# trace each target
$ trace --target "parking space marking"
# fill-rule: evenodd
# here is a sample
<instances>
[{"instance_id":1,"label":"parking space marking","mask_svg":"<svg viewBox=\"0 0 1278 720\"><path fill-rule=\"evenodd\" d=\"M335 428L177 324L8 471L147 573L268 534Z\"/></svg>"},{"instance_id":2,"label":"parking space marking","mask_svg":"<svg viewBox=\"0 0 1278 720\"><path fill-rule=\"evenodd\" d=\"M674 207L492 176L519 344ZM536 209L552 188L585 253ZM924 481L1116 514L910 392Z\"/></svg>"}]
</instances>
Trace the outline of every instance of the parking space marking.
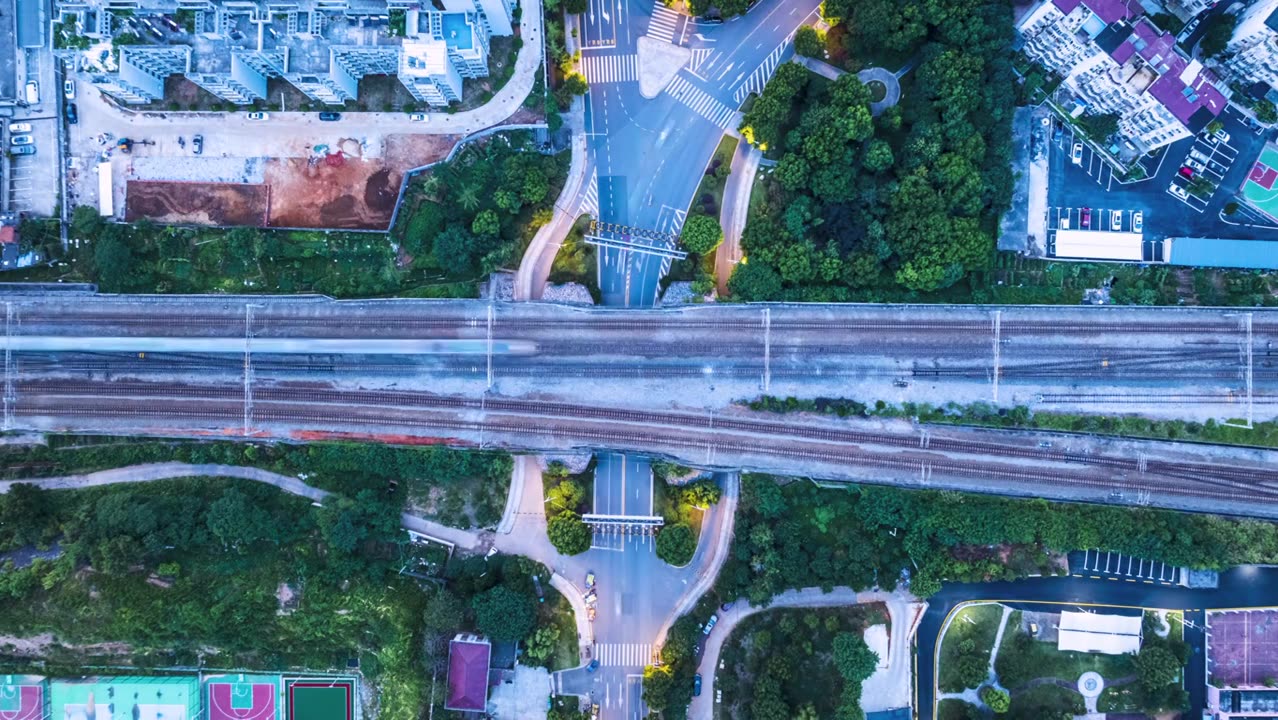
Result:
<instances>
[{"instance_id":1,"label":"parking space marking","mask_svg":"<svg viewBox=\"0 0 1278 720\"><path fill-rule=\"evenodd\" d=\"M1168 565L1161 561L1149 560L1121 553L1097 550L1085 550L1082 559L1083 570L1105 575L1088 574L1093 579L1106 579L1114 581L1121 579L1131 582L1142 581L1150 583L1179 584L1181 568Z\"/></svg>"}]
</instances>

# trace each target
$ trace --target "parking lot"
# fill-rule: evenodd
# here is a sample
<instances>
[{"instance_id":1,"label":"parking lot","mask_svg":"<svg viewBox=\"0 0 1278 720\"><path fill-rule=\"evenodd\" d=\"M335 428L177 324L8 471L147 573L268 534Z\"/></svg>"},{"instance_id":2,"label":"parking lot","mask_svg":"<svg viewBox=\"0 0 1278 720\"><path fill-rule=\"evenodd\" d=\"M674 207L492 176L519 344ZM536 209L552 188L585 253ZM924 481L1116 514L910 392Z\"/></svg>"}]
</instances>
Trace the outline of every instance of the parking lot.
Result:
<instances>
[{"instance_id":1,"label":"parking lot","mask_svg":"<svg viewBox=\"0 0 1278 720\"><path fill-rule=\"evenodd\" d=\"M1072 574L1080 576L1109 577L1163 584L1174 585L1180 582L1181 568L1169 565L1160 561L1149 560L1124 554L1098 550L1089 550L1081 553L1075 552L1069 554L1070 570Z\"/></svg>"},{"instance_id":2,"label":"parking lot","mask_svg":"<svg viewBox=\"0 0 1278 720\"><path fill-rule=\"evenodd\" d=\"M31 125L32 131L20 134L33 137L36 155L12 155L9 160L8 207L14 212L22 212L40 215L51 215L56 207L58 182L57 171L57 130L56 119L47 118L43 119L25 119L20 121ZM12 140L15 134L8 131L8 121L1 134L7 147L13 147Z\"/></svg>"},{"instance_id":3,"label":"parking lot","mask_svg":"<svg viewBox=\"0 0 1278 720\"><path fill-rule=\"evenodd\" d=\"M1143 226L1143 213L1119 208L1059 208L1051 207L1049 211L1049 230L1061 229L1092 230L1111 232L1141 232L1136 229L1137 225Z\"/></svg>"},{"instance_id":4,"label":"parking lot","mask_svg":"<svg viewBox=\"0 0 1278 720\"><path fill-rule=\"evenodd\" d=\"M1170 237L1199 237L1278 240L1278 226L1241 206L1233 216L1221 216L1226 203L1237 201L1236 195L1271 132L1258 134L1246 125L1242 115L1229 108L1219 117L1230 140L1214 143L1199 136L1178 141L1141 160L1149 176L1144 179L1126 183L1085 141L1077 165L1072 158L1074 145L1081 140L1067 123L1052 132L1048 160L1048 229L1060 229L1062 219L1069 218L1069 229L1110 229L1113 225L1112 210L1121 211L1120 229L1131 232L1134 213L1141 212L1143 233L1148 240ZM1192 174L1203 178L1212 185L1210 196L1204 201L1194 197L1185 189L1189 180L1181 174L1181 167L1189 167ZM1080 227L1082 208L1090 208L1092 217L1088 228ZM1171 187L1184 190L1186 197L1180 198Z\"/></svg>"}]
</instances>

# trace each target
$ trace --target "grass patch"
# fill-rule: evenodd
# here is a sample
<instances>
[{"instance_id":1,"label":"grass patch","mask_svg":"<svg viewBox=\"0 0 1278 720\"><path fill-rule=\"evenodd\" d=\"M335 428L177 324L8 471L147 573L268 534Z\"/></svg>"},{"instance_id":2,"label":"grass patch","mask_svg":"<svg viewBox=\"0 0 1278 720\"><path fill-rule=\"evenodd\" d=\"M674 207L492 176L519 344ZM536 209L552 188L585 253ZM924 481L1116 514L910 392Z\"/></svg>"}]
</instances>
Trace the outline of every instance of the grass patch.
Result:
<instances>
[{"instance_id":1,"label":"grass patch","mask_svg":"<svg viewBox=\"0 0 1278 720\"><path fill-rule=\"evenodd\" d=\"M970 720L973 716L973 712L979 712L975 706L961 700L955 699L942 699L937 706L937 720Z\"/></svg>"},{"instance_id":2,"label":"grass patch","mask_svg":"<svg viewBox=\"0 0 1278 720\"><path fill-rule=\"evenodd\" d=\"M1082 715L1085 711L1085 704L1081 695L1075 691L1049 684L1034 687L1020 692L1013 692L1011 696L1011 705L1007 714L1001 717L1007 720L1068 720L1075 715Z\"/></svg>"},{"instance_id":3,"label":"grass patch","mask_svg":"<svg viewBox=\"0 0 1278 720\"><path fill-rule=\"evenodd\" d=\"M987 665L1003 611L1002 605L989 604L964 607L955 613L942 639L939 658L938 685L943 692L957 692L977 685L969 685L962 680L964 674L961 668L964 664L975 665L977 661Z\"/></svg>"},{"instance_id":4,"label":"grass patch","mask_svg":"<svg viewBox=\"0 0 1278 720\"><path fill-rule=\"evenodd\" d=\"M576 667L580 664L579 650L576 625L571 605L566 598L546 582L543 586L547 602L540 604L538 626L553 626L559 630L558 638L549 669L552 671Z\"/></svg>"},{"instance_id":5,"label":"grass patch","mask_svg":"<svg viewBox=\"0 0 1278 720\"><path fill-rule=\"evenodd\" d=\"M870 93L871 102L880 102L886 97L887 91L886 85L880 81L872 80L866 86Z\"/></svg>"},{"instance_id":6,"label":"grass patch","mask_svg":"<svg viewBox=\"0 0 1278 720\"><path fill-rule=\"evenodd\" d=\"M1038 641L1017 628L1011 639L1007 640L1008 629L996 663L996 670L1002 684L1006 687L1016 689L1037 678L1055 678L1068 682L1075 682L1084 672L1095 671L1109 682L1132 675L1135 671L1133 655L1110 655L1059 651L1053 643Z\"/></svg>"},{"instance_id":7,"label":"grass patch","mask_svg":"<svg viewBox=\"0 0 1278 720\"><path fill-rule=\"evenodd\" d=\"M706 168L702 178L688 209L688 213L700 212L717 218L721 214L723 193L730 170L732 159L738 144L738 138L724 134Z\"/></svg>"}]
</instances>

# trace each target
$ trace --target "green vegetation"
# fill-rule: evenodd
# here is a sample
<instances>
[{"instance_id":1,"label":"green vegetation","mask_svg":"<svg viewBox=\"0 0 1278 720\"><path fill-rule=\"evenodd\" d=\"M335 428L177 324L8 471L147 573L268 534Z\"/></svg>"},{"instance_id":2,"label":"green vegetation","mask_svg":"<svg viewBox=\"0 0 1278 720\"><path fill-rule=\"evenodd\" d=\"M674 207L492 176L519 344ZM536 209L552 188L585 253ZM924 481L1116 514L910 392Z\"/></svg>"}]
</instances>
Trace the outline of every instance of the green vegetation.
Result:
<instances>
[{"instance_id":1,"label":"green vegetation","mask_svg":"<svg viewBox=\"0 0 1278 720\"><path fill-rule=\"evenodd\" d=\"M689 217L699 212L716 218L720 216L724 189L727 177L731 174L731 165L739 140L735 137L724 134L707 166L688 210Z\"/></svg>"},{"instance_id":2,"label":"green vegetation","mask_svg":"<svg viewBox=\"0 0 1278 720\"><path fill-rule=\"evenodd\" d=\"M25 446L12 445L0 446L0 479L18 479L61 476L147 463L174 462L252 466L291 476L304 475L308 484L330 491L340 491L351 474L388 485L403 485L405 503L418 515L458 527L489 527L500 521L512 467L510 457L504 453L463 451L433 446L400 447L371 444L341 443L283 444L154 440L82 435L48 435L47 445Z\"/></svg>"},{"instance_id":3,"label":"green vegetation","mask_svg":"<svg viewBox=\"0 0 1278 720\"><path fill-rule=\"evenodd\" d=\"M585 234L591 220L590 215L581 215L576 220L555 256L548 281L552 283L574 282L585 286L590 292L596 303L601 301L601 292L598 285L597 259L595 246L585 242Z\"/></svg>"},{"instance_id":4,"label":"green vegetation","mask_svg":"<svg viewBox=\"0 0 1278 720\"><path fill-rule=\"evenodd\" d=\"M991 497L948 491L916 491L892 487L845 485L825 489L807 481L747 473L743 478L733 549L715 585L719 598L746 597L758 605L787 588L846 585L860 590L876 584L889 591L895 587L904 568L910 568L910 589L922 598L937 592L941 581L973 582L1015 578L1032 572L1052 574L1057 567L1049 554L1088 548L1115 551L1184 566L1218 568L1241 563L1271 563L1278 559L1278 527L1271 523L1141 508L1137 509Z\"/></svg>"},{"instance_id":5,"label":"green vegetation","mask_svg":"<svg viewBox=\"0 0 1278 720\"><path fill-rule=\"evenodd\" d=\"M583 473L573 476L562 463L552 461L543 475L545 485L547 528L548 538L559 552L566 555L575 555L589 550L592 536L591 529L581 520L581 515L590 509L590 496L586 488L592 479L593 464Z\"/></svg>"},{"instance_id":6,"label":"green vegetation","mask_svg":"<svg viewBox=\"0 0 1278 720\"><path fill-rule=\"evenodd\" d=\"M748 261L737 266L728 287L739 300L834 301L865 300L878 293L916 295L953 287L974 270L987 268L994 253L993 228L1011 193L1009 134L1015 87L1007 47L1012 33L1007 3L972 4L955 0L929 3L888 0L833 0L824 4L824 15L842 27L844 44L865 55L887 52L916 56L919 65L907 79L900 104L873 119L869 113L870 92L852 73L828 84L795 65L782 65L743 119L742 136L779 158L777 167L757 189L762 195L741 238Z\"/></svg>"},{"instance_id":7,"label":"green vegetation","mask_svg":"<svg viewBox=\"0 0 1278 720\"><path fill-rule=\"evenodd\" d=\"M1158 12L1150 16L1151 21L1159 28L1175 35L1178 35L1184 27L1184 22L1174 15L1166 12Z\"/></svg>"},{"instance_id":8,"label":"green vegetation","mask_svg":"<svg viewBox=\"0 0 1278 720\"><path fill-rule=\"evenodd\" d=\"M1266 99L1260 99L1254 104L1252 109L1258 121L1265 124L1272 124L1278 121L1278 108L1276 108L1274 103Z\"/></svg>"},{"instance_id":9,"label":"green vegetation","mask_svg":"<svg viewBox=\"0 0 1278 720\"><path fill-rule=\"evenodd\" d=\"M1010 707L1010 696L1007 691L998 689L993 687L985 687L980 694L981 700L996 714L1006 713Z\"/></svg>"},{"instance_id":10,"label":"green vegetation","mask_svg":"<svg viewBox=\"0 0 1278 720\"><path fill-rule=\"evenodd\" d=\"M796 53L801 56L821 59L825 58L826 35L812 26L804 25L797 30L794 40Z\"/></svg>"},{"instance_id":11,"label":"green vegetation","mask_svg":"<svg viewBox=\"0 0 1278 720\"><path fill-rule=\"evenodd\" d=\"M1052 684L1046 684L1013 692L1008 713L1005 717L1009 720L1072 720L1075 715L1083 715L1086 711L1085 702L1076 690L1063 688ZM969 717L957 716L958 720L976 720L982 717L978 714Z\"/></svg>"},{"instance_id":12,"label":"green vegetation","mask_svg":"<svg viewBox=\"0 0 1278 720\"><path fill-rule=\"evenodd\" d=\"M1257 421L1251 429L1219 423L1212 418L1203 422L1178 420L1156 420L1130 415L1099 415L1032 411L1026 406L1002 408L987 403L932 405L925 403L907 403L897 406L878 401L871 405L853 400L820 398L814 400L765 396L746 404L753 410L773 412L813 412L848 417L910 418L922 423L964 425L1002 428L1035 429L1121 436L1261 447L1278 447L1278 421Z\"/></svg>"},{"instance_id":13,"label":"green vegetation","mask_svg":"<svg viewBox=\"0 0 1278 720\"><path fill-rule=\"evenodd\" d=\"M473 280L496 269L516 263L535 230L551 220L551 208L567 173L567 155L547 156L534 152L530 133L522 132L466 146L450 163L436 166L428 175L415 177L405 195L398 222L390 235L410 258L412 269L454 281Z\"/></svg>"},{"instance_id":14,"label":"green vegetation","mask_svg":"<svg viewBox=\"0 0 1278 720\"><path fill-rule=\"evenodd\" d=\"M1223 53L1235 30L1238 20L1236 15L1222 12L1213 15L1204 22L1207 26L1199 41L1199 50L1206 57L1214 57Z\"/></svg>"},{"instance_id":15,"label":"green vegetation","mask_svg":"<svg viewBox=\"0 0 1278 720\"><path fill-rule=\"evenodd\" d=\"M713 251L723 240L723 231L717 218L709 215L695 213L688 216L681 234L681 240L687 252L705 255Z\"/></svg>"},{"instance_id":16,"label":"green vegetation","mask_svg":"<svg viewBox=\"0 0 1278 720\"><path fill-rule=\"evenodd\" d=\"M1012 689L1015 695L1021 687L1035 678L1046 677L1057 678L1067 682L1076 682L1083 673L1093 671L1100 673L1108 682L1129 676L1134 672L1132 655L1111 655L1057 650L1055 643L1037 640L1019 628L1008 626L996 663L996 668L1001 684Z\"/></svg>"},{"instance_id":17,"label":"green vegetation","mask_svg":"<svg viewBox=\"0 0 1278 720\"><path fill-rule=\"evenodd\" d=\"M873 673L878 660L862 639L866 626L886 623L886 614L880 605L866 605L832 609L776 609L744 619L724 644L721 654L724 669L716 675L716 689L724 693L719 717L750 717L758 720L800 718L858 718L862 681Z\"/></svg>"},{"instance_id":18,"label":"green vegetation","mask_svg":"<svg viewBox=\"0 0 1278 720\"><path fill-rule=\"evenodd\" d=\"M997 604L968 605L955 612L942 639L939 654L938 687L944 692L959 692L965 689L978 687L985 682L989 674L989 660L1003 612L1002 606Z\"/></svg>"},{"instance_id":19,"label":"green vegetation","mask_svg":"<svg viewBox=\"0 0 1278 720\"><path fill-rule=\"evenodd\" d=\"M658 532L656 540L656 553L659 558L674 566L681 567L688 564L691 560L695 552L697 544L697 536L687 524L682 523L669 526L665 526Z\"/></svg>"},{"instance_id":20,"label":"green vegetation","mask_svg":"<svg viewBox=\"0 0 1278 720\"><path fill-rule=\"evenodd\" d=\"M700 532L703 512L718 501L721 495L721 489L713 480L703 479L686 485L678 486L669 484L669 477L684 477L692 470L668 463L653 462L655 481L655 511L664 518L664 527L657 532L656 551L659 557L672 565L682 566L690 562L696 549Z\"/></svg>"},{"instance_id":21,"label":"green vegetation","mask_svg":"<svg viewBox=\"0 0 1278 720\"><path fill-rule=\"evenodd\" d=\"M937 707L937 720L984 720L982 712L975 706L958 699L941 699Z\"/></svg>"}]
</instances>

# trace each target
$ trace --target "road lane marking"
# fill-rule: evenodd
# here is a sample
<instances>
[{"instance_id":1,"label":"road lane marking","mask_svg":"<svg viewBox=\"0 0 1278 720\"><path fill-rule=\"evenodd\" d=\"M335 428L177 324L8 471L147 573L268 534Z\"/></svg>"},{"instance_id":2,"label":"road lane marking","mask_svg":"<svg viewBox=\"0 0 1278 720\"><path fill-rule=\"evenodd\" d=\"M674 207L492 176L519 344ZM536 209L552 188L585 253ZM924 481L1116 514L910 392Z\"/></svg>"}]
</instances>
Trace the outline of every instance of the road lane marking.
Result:
<instances>
[{"instance_id":1,"label":"road lane marking","mask_svg":"<svg viewBox=\"0 0 1278 720\"><path fill-rule=\"evenodd\" d=\"M681 103L687 106L697 114L724 130L729 129L736 117L736 113L731 109L702 89L697 87L681 75L677 75L664 91Z\"/></svg>"}]
</instances>

